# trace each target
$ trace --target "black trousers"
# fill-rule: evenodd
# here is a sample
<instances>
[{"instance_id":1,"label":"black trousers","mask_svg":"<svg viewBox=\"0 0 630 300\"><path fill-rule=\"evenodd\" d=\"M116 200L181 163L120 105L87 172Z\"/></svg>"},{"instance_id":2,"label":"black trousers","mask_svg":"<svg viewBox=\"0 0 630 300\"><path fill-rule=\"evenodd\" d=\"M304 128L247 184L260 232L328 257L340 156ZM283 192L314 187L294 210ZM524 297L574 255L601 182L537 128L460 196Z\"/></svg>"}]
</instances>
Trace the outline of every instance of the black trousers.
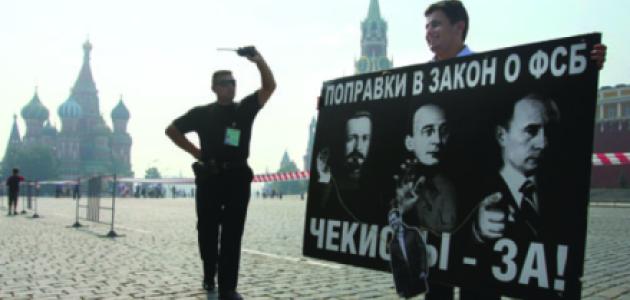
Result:
<instances>
[{"instance_id":1,"label":"black trousers","mask_svg":"<svg viewBox=\"0 0 630 300\"><path fill-rule=\"evenodd\" d=\"M18 192L9 192L8 197L9 209L12 205L16 207L17 207L18 196Z\"/></svg>"},{"instance_id":2,"label":"black trousers","mask_svg":"<svg viewBox=\"0 0 630 300\"><path fill-rule=\"evenodd\" d=\"M196 196L196 203L198 239L201 258L204 264L205 275L209 280L218 272L218 282L219 292L236 291L240 259L241 242L250 194L250 186L253 174L248 165L238 168L223 170L216 174L209 174L195 169L197 191Z\"/></svg>"}]
</instances>

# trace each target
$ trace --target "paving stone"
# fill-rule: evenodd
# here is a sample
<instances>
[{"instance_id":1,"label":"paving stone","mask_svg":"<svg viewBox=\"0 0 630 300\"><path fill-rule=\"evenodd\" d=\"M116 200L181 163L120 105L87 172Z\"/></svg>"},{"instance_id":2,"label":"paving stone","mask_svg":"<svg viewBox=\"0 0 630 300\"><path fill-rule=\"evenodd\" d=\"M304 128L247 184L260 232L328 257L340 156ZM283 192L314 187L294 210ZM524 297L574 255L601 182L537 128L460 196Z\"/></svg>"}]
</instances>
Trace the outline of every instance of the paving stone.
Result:
<instances>
[{"instance_id":1,"label":"paving stone","mask_svg":"<svg viewBox=\"0 0 630 300\"><path fill-rule=\"evenodd\" d=\"M116 232L125 236L113 239L98 237L109 232L110 226L81 221L88 226L78 229L66 227L74 222L75 208L73 200L41 198L38 211L44 218L32 219L27 216L7 217L5 211L0 211L0 271L0 299L130 299L134 297L164 299L216 299L218 295L205 293L201 288L202 270L196 238L194 201L190 199L122 199L117 200ZM239 291L248 299L399 299L395 292L390 274L342 265L337 269L310 264L301 255L305 202L286 196L283 200L251 200L244 237ZM583 299L630 299L630 220L630 208L590 207L587 241ZM421 296L413 299L425 299Z\"/></svg>"}]
</instances>

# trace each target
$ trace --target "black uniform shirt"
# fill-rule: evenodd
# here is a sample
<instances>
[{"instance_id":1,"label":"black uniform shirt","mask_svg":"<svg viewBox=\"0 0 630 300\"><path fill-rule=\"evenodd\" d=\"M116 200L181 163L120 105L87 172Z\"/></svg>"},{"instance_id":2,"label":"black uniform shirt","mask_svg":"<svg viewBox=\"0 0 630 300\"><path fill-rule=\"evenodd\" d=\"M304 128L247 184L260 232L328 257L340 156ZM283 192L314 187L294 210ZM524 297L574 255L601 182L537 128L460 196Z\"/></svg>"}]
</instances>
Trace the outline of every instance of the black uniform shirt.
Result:
<instances>
[{"instance_id":1,"label":"black uniform shirt","mask_svg":"<svg viewBox=\"0 0 630 300\"><path fill-rule=\"evenodd\" d=\"M6 183L7 187L8 185L9 193L15 193L19 192L19 184L21 180L20 176L15 175L11 175L7 180Z\"/></svg>"},{"instance_id":2,"label":"black uniform shirt","mask_svg":"<svg viewBox=\"0 0 630 300\"><path fill-rule=\"evenodd\" d=\"M215 102L207 105L195 107L182 116L176 119L172 124L183 134L193 131L197 133L200 140L202 160L207 161L211 159L218 161L225 161L232 162L245 161L249 155L249 146L253 121L261 107L258 100L258 93L256 92L241 100L239 103L232 103L228 105L222 105ZM237 146L226 144L226 133L229 128L240 131L240 135Z\"/></svg>"}]
</instances>

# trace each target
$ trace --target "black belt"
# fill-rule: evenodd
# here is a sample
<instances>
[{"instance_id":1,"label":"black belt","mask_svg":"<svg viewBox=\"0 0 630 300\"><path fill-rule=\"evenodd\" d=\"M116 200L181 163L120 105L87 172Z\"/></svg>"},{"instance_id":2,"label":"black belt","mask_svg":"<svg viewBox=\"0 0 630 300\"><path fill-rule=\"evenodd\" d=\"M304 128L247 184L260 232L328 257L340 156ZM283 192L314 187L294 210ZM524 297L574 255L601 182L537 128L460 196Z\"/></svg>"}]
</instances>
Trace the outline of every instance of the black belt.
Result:
<instances>
[{"instance_id":1,"label":"black belt","mask_svg":"<svg viewBox=\"0 0 630 300\"><path fill-rule=\"evenodd\" d=\"M207 166L212 168L213 167L218 168L224 170L239 168L242 168L247 166L247 161L245 160L228 161L224 161L212 159L207 159L209 160L204 160L203 163Z\"/></svg>"}]
</instances>

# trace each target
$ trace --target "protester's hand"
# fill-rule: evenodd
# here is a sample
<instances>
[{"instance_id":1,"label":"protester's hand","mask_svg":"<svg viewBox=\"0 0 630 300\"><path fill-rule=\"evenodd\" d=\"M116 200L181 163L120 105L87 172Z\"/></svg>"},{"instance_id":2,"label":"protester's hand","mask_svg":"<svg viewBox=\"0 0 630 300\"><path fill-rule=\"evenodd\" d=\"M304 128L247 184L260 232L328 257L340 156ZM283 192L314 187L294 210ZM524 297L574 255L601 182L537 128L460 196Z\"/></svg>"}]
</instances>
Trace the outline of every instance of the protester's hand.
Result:
<instances>
[{"instance_id":1,"label":"protester's hand","mask_svg":"<svg viewBox=\"0 0 630 300\"><path fill-rule=\"evenodd\" d=\"M317 168L319 180L320 183L329 183L330 181L331 176L330 167L328 164L329 154L330 156L328 148L323 148L325 149L321 150L317 156Z\"/></svg>"},{"instance_id":2,"label":"protester's hand","mask_svg":"<svg viewBox=\"0 0 630 300\"><path fill-rule=\"evenodd\" d=\"M505 225L507 217L505 212L498 206L502 199L501 193L497 192L486 197L481 203L478 210L476 228L476 235L483 241L492 240L500 238L504 236Z\"/></svg>"},{"instance_id":3,"label":"protester's hand","mask_svg":"<svg viewBox=\"0 0 630 300\"><path fill-rule=\"evenodd\" d=\"M596 44L591 51L591 59L595 61L600 70L603 69L604 64L606 59L606 53L607 47L603 44Z\"/></svg>"}]
</instances>

